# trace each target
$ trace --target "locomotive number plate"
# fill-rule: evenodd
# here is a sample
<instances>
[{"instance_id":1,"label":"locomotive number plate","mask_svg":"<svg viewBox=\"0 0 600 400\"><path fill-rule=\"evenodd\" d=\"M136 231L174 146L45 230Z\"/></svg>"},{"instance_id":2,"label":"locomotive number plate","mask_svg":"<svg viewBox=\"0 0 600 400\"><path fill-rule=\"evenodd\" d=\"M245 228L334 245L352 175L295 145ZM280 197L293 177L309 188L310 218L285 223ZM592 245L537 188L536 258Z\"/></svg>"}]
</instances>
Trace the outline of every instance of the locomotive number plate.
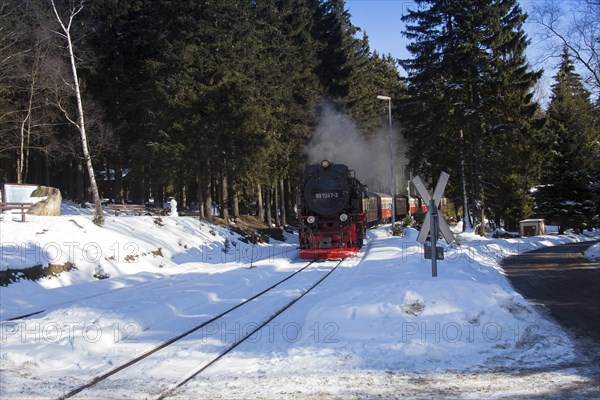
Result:
<instances>
[{"instance_id":1,"label":"locomotive number plate","mask_svg":"<svg viewBox=\"0 0 600 400\"><path fill-rule=\"evenodd\" d=\"M335 192L323 192L319 193L314 193L315 199L324 199L337 198L339 197L339 193Z\"/></svg>"}]
</instances>

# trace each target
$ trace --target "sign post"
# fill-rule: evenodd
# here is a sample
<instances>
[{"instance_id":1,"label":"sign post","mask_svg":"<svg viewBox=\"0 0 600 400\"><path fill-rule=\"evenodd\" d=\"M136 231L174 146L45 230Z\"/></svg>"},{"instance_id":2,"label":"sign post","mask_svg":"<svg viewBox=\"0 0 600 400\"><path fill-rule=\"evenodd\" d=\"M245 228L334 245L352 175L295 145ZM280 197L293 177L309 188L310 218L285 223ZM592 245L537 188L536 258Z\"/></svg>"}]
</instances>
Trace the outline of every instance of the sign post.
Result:
<instances>
[{"instance_id":1,"label":"sign post","mask_svg":"<svg viewBox=\"0 0 600 400\"><path fill-rule=\"evenodd\" d=\"M420 177L416 176L412 181L418 193L425 202L429 204L428 211L426 215L421 229L416 241L424 245L424 249L425 259L432 259L432 277L437 277L437 260L444 260L443 247L437 247L437 240L440 232L448 244L456 240L449 227L443 217L440 217L438 207L449 178L449 174L442 172L435 188L433 196L431 197ZM427 237L429 233L429 243L427 243Z\"/></svg>"}]
</instances>

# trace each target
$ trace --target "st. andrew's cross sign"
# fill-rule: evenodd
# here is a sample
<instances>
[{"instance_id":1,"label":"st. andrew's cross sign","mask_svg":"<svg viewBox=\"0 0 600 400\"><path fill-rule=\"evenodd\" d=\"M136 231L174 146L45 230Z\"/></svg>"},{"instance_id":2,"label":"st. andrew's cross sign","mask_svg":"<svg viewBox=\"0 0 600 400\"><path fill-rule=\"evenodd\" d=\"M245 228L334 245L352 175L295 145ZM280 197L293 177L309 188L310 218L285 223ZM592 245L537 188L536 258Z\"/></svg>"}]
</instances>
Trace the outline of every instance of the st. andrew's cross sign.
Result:
<instances>
[{"instance_id":1,"label":"st. andrew's cross sign","mask_svg":"<svg viewBox=\"0 0 600 400\"><path fill-rule=\"evenodd\" d=\"M416 240L425 246L425 252L426 258L431 258L432 262L432 277L437 276L437 259L443 259L443 248L437 248L437 242L438 234L441 233L445 240L450 243L456 240L443 217L439 216L438 207L449 178L449 174L445 172L441 172L440 177L436 185L433 196L431 197L420 177L416 176L412 181L418 193L425 203L429 205L422 227ZM428 234L430 234L430 243L426 244Z\"/></svg>"}]
</instances>

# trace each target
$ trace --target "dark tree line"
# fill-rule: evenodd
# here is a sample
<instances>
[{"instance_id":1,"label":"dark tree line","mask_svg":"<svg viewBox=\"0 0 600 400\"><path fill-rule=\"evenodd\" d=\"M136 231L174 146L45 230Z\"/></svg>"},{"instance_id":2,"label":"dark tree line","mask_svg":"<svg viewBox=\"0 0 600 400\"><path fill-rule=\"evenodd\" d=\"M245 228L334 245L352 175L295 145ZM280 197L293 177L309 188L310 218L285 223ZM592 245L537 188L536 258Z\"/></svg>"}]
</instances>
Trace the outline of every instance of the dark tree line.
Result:
<instances>
[{"instance_id":1,"label":"dark tree line","mask_svg":"<svg viewBox=\"0 0 600 400\"><path fill-rule=\"evenodd\" d=\"M394 58L371 51L367 35L351 23L344 0L202 0L76 0L54 0L60 10L83 4L71 31L85 113L90 150L102 196L141 204L152 197L158 205L173 195L182 207L198 203L201 217L210 219L212 205L218 205L223 219L254 209L262 221L279 225L289 222L304 163L303 152L325 101L350 114L366 136L387 123L385 108L375 97L383 93L393 98L394 120L399 121L410 147L411 170L434 181L443 169L453 176L447 192L466 224L480 225L485 218L513 229L519 219L537 214L561 222L561 229L596 222L599 208L599 109L574 72L569 53L565 52L549 106L545 111L533 99L533 89L542 72L531 69L523 53L529 42L522 28L527 16L515 0L414 1L418 7L404 15L411 59L399 61L409 74L402 82ZM65 197L81 202L90 199L89 178L77 130L65 115L76 115L77 103L69 76L69 56L48 0L0 0L0 181L43 183L59 187Z\"/></svg>"},{"instance_id":2,"label":"dark tree line","mask_svg":"<svg viewBox=\"0 0 600 400\"><path fill-rule=\"evenodd\" d=\"M169 196L175 196L182 207L197 202L202 216L209 219L212 204L218 204L223 218L239 215L241 206L257 208L260 218L280 225L290 220L294 198L302 171L304 146L317 119L320 103L327 101L352 114L365 130L384 124L382 109L375 98L377 93L401 92L395 60L370 52L367 38L351 22L343 0L243 1L141 0L131 1L103 0L85 3L72 33L79 60L79 73L90 132L90 146L102 196L139 203L151 197L160 204ZM0 173L3 181L48 183L61 188L65 197L82 201L88 199L86 175L75 132L60 113L68 106L73 110L77 102L66 84L68 67L64 46L53 33L58 30L48 3L42 0L4 0L1 4L2 43L0 97L0 138L2 146ZM67 9L72 1L56 1Z\"/></svg>"},{"instance_id":3,"label":"dark tree line","mask_svg":"<svg viewBox=\"0 0 600 400\"><path fill-rule=\"evenodd\" d=\"M447 192L457 206L461 204L466 228L473 220L481 229L486 218L515 230L518 219L538 214L550 217L551 222L557 222L553 214L537 209L533 189L543 183L558 196L557 187L575 175L579 176L577 185L582 191L573 195L580 200L573 207L587 207L586 214L589 219L598 214L598 201L591 200L598 183L588 165L598 166L598 115L592 116L593 107L588 96L573 93L579 100L581 109L571 108L560 116L556 113L556 102L564 98L557 91L562 85L558 83L549 109L546 114L533 99L533 88L542 73L529 67L524 53L528 40L522 28L526 17L516 0L478 0L438 1L416 0L418 7L403 18L408 24L405 34L413 42L408 46L413 58L400 62L408 72L408 96L401 106L406 137L411 145L410 157L413 170L435 179L443 169L457 177ZM583 149L577 153L578 163L558 165L557 152L569 152L573 145ZM574 199L561 191L563 201ZM587 117L583 118L577 114L585 110ZM537 203L548 201L538 195ZM578 164L586 172L579 175ZM570 128L559 129L564 123Z\"/></svg>"}]
</instances>

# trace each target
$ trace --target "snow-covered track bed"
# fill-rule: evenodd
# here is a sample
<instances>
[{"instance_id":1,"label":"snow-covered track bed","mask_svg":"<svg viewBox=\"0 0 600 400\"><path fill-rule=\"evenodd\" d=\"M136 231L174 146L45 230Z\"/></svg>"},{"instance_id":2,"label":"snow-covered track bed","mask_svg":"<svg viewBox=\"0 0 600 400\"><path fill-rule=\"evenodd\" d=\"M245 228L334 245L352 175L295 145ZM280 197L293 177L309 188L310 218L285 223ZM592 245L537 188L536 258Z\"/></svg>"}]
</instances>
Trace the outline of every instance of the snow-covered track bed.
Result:
<instances>
[{"instance_id":1,"label":"snow-covered track bed","mask_svg":"<svg viewBox=\"0 0 600 400\"><path fill-rule=\"evenodd\" d=\"M251 297L192 327L184 332L161 343L108 371L94 377L86 383L80 385L73 379L68 392L59 397L68 398L75 396L86 398L99 398L110 396L116 386L128 387L128 393L165 398L208 368L244 342L252 338L271 321L289 308L307 294L324 280L340 265L342 261L329 261L316 264L311 262L291 274Z\"/></svg>"},{"instance_id":2,"label":"snow-covered track bed","mask_svg":"<svg viewBox=\"0 0 600 400\"><path fill-rule=\"evenodd\" d=\"M172 282L160 284L159 282L162 282L169 279L169 277L163 277L156 280L143 282L124 287L113 289L109 289L105 291L93 294L82 296L77 296L70 300L48 305L42 309L37 309L34 307L29 307L23 310L19 310L15 314L15 311L3 314L0 314L0 324L6 322L19 320L45 313L53 311L68 305L77 303L82 301L115 294L121 295L123 291L132 290L139 290L142 286L151 285L154 289L158 289L173 285Z\"/></svg>"}]
</instances>

